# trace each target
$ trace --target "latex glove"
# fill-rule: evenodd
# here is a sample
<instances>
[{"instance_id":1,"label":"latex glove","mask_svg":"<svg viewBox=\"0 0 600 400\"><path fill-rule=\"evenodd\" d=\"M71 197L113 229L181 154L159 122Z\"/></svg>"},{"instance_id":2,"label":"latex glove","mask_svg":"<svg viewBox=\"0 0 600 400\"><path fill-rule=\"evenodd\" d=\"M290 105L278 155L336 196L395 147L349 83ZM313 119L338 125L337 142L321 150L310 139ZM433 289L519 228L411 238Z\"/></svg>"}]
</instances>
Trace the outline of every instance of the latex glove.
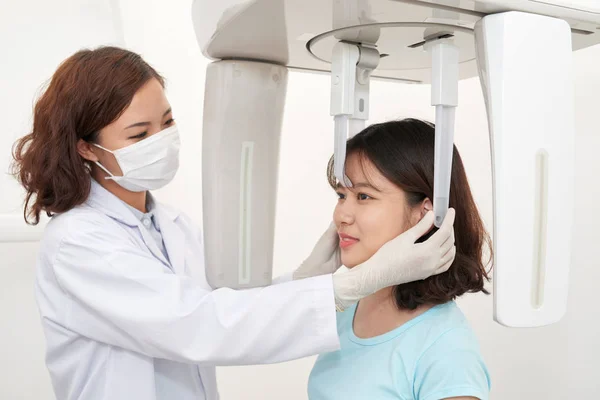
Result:
<instances>
[{"instance_id":1,"label":"latex glove","mask_svg":"<svg viewBox=\"0 0 600 400\"><path fill-rule=\"evenodd\" d=\"M347 271L333 276L334 291L337 311L342 311L361 299L387 287L424 279L430 276L442 273L448 270L454 259L456 252L453 224L455 217L455 209L449 209L442 225L429 239L421 243L414 243L421 237L427 233L433 225L435 215L429 211L418 224L384 245L368 260Z\"/></svg>"},{"instance_id":2,"label":"latex glove","mask_svg":"<svg viewBox=\"0 0 600 400\"><path fill-rule=\"evenodd\" d=\"M310 255L293 274L294 280L307 278L322 275L334 273L341 267L341 261L339 245L339 236L335 224L333 222L318 241Z\"/></svg>"}]
</instances>

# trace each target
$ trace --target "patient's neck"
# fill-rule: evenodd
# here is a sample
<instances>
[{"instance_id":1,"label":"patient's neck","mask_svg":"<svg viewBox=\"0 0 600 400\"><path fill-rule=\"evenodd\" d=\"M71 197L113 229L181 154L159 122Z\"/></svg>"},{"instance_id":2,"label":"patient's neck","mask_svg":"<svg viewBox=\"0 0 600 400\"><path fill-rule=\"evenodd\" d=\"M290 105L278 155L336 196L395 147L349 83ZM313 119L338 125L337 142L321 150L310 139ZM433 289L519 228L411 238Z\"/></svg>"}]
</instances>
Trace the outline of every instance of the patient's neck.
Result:
<instances>
[{"instance_id":1,"label":"patient's neck","mask_svg":"<svg viewBox=\"0 0 600 400\"><path fill-rule=\"evenodd\" d=\"M360 338L370 338L384 334L400 326L430 309L433 305L424 305L420 306L415 310L401 310L396 306L393 294L393 288L386 288L375 293L361 300L358 304L354 319L353 326L355 335Z\"/></svg>"}]
</instances>

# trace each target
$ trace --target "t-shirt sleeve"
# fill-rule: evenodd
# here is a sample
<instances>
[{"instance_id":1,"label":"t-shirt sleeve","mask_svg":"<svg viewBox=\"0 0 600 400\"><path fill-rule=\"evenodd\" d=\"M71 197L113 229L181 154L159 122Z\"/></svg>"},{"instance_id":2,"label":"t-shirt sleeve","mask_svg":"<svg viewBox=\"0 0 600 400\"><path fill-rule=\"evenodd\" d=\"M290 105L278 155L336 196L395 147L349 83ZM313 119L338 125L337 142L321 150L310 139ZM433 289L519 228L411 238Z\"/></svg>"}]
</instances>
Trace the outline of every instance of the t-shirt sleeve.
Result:
<instances>
[{"instance_id":1,"label":"t-shirt sleeve","mask_svg":"<svg viewBox=\"0 0 600 400\"><path fill-rule=\"evenodd\" d=\"M476 337L469 328L455 328L441 335L421 356L417 362L413 381L414 399L419 400L437 400L455 397L473 397L483 400L489 400L490 380L488 371L482 359Z\"/></svg>"}]
</instances>

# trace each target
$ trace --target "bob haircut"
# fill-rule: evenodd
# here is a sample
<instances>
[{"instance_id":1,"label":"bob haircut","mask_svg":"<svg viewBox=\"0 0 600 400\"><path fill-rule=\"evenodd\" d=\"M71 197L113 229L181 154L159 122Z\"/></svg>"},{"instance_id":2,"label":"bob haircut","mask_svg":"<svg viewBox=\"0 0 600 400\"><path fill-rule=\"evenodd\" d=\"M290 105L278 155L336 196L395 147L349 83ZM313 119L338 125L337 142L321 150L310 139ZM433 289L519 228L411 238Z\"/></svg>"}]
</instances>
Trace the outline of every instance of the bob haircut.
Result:
<instances>
[{"instance_id":1,"label":"bob haircut","mask_svg":"<svg viewBox=\"0 0 600 400\"><path fill-rule=\"evenodd\" d=\"M456 252L455 260L447 272L426 279L395 286L393 293L398 308L412 310L423 304L442 304L452 300L468 292L472 293L481 292L489 294L484 286L489 277L482 259L484 246L488 246L490 257L488 264L492 259L492 244L474 201L459 152L454 145L449 206L456 210L456 217L454 225ZM383 176L405 192L409 209L418 206L427 198L433 200L435 131L435 125L416 119L405 119L372 125L347 141L347 155L358 155L362 161L369 160ZM335 189L338 183L334 175L332 158L329 163L327 173L329 184Z\"/></svg>"}]
</instances>

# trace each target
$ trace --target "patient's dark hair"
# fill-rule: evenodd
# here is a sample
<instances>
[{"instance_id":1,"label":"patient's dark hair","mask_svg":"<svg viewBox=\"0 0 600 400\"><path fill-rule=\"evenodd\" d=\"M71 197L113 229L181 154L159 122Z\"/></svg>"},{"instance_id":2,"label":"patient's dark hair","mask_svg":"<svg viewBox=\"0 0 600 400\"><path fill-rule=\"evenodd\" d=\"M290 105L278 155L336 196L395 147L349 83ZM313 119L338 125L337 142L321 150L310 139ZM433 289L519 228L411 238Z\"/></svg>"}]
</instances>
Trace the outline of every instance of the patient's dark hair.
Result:
<instances>
[{"instance_id":1,"label":"patient's dark hair","mask_svg":"<svg viewBox=\"0 0 600 400\"><path fill-rule=\"evenodd\" d=\"M442 304L452 300L468 292L482 292L489 294L483 286L489 278L486 266L492 258L492 244L474 201L459 152L454 145L449 205L457 211L454 225L456 252L455 260L447 272L418 281L396 286L393 291L397 307L412 310L423 304ZM363 160L369 160L386 178L404 191L410 207L419 206L426 198L433 199L435 128L433 124L414 119L403 119L369 126L347 142L347 156L355 154ZM333 171L333 157L328 164L328 181L334 189L338 186ZM484 264L483 257L484 245L489 248L489 260Z\"/></svg>"}]
</instances>

